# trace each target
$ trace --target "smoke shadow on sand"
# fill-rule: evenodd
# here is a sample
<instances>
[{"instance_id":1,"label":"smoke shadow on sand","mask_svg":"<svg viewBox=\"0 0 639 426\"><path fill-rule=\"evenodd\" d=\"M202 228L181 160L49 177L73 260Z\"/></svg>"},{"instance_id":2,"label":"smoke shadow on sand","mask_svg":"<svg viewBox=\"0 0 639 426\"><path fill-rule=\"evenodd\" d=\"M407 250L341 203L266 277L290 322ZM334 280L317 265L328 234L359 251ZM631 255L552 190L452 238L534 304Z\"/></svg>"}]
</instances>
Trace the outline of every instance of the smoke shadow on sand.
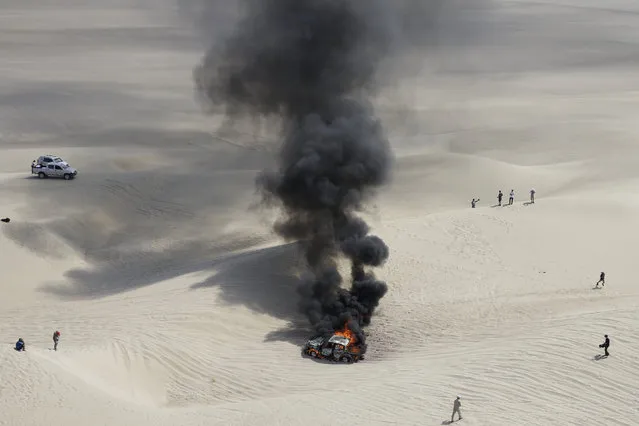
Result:
<instances>
[{"instance_id":1,"label":"smoke shadow on sand","mask_svg":"<svg viewBox=\"0 0 639 426\"><path fill-rule=\"evenodd\" d=\"M250 209L254 188L255 173L270 162L269 154L228 144L203 131L161 131L139 127L135 129L121 128L101 129L64 139L70 148L91 147L91 150L75 150L68 156L59 148L61 154L80 170L78 178L70 182L56 179L46 180L17 178L5 182L0 191L0 197L20 193L25 202L16 209L11 226L3 230L6 237L21 247L45 258L63 258L73 254L83 260L83 265L66 271L63 282L50 282L39 290L64 299L83 299L104 297L149 285L187 273L208 269L217 257L263 243L269 231L255 233L234 222L252 221ZM123 149L112 149L121 142ZM26 157L25 164L31 163L32 157ZM49 151L45 142L40 149Z\"/></svg>"},{"instance_id":2,"label":"smoke shadow on sand","mask_svg":"<svg viewBox=\"0 0 639 426\"><path fill-rule=\"evenodd\" d=\"M298 253L292 243L273 247L243 250L256 244L255 237L238 235L228 241L214 245L195 242L183 244L180 248L158 253L137 253L135 257L117 262L110 261L99 267L84 269L74 269L68 272L69 284L51 284L40 289L64 299L78 299L103 297L146 286L182 275L214 268L216 272L208 278L189 287L191 291L211 289L215 287L221 290L217 299L222 303L231 306L242 305L253 311L287 321L289 325L265 335L265 341L286 341L299 345L308 338L310 330L306 320L297 307L299 281L296 274L301 266Z\"/></svg>"},{"instance_id":3,"label":"smoke shadow on sand","mask_svg":"<svg viewBox=\"0 0 639 426\"><path fill-rule=\"evenodd\" d=\"M265 342L276 341L285 341L296 344L300 344L307 339L311 330L307 320L298 308L300 279L298 274L304 270L304 263L295 242L277 246L252 250L226 257L214 265L216 272L208 278L191 286L191 290L220 289L219 301L231 305L242 305L256 312L265 314L288 322L287 326L269 333L265 337Z\"/></svg>"},{"instance_id":4,"label":"smoke shadow on sand","mask_svg":"<svg viewBox=\"0 0 639 426\"><path fill-rule=\"evenodd\" d=\"M62 299L73 300L105 297L147 286L183 275L211 268L212 259L234 250L256 244L256 237L238 234L233 237L227 235L227 241L213 242L194 241L181 243L175 247L168 250L142 250L124 254L116 249L101 252L99 259L95 255L88 267L71 269L64 274L68 282L61 284L53 283L42 286L40 290L54 295Z\"/></svg>"}]
</instances>

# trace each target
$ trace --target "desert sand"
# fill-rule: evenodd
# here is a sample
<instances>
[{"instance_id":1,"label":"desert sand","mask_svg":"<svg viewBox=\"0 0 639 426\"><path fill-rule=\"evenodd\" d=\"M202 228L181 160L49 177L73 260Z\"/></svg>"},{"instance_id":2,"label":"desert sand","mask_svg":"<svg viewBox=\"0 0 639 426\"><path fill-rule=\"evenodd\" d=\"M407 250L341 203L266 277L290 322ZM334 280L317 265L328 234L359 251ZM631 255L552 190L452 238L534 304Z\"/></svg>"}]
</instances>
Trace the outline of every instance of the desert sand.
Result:
<instances>
[{"instance_id":1,"label":"desert sand","mask_svg":"<svg viewBox=\"0 0 639 426\"><path fill-rule=\"evenodd\" d=\"M219 136L219 118L205 114L194 98L192 72L208 45L189 24L194 11L169 0L72 1L0 0L0 216L12 219L0 225L0 425L128 425L437 425L449 422L455 395L462 395L463 425L637 425L639 378L639 288L636 283L639 163L639 56L639 5L629 0L454 2L455 13L442 9L442 25L418 75L398 82L377 102L397 158L392 179L365 212L374 230L391 248L390 258L378 273L390 286L368 330L368 359L353 365L328 365L300 357L300 347L311 333L305 318L297 311L296 274L303 267L294 246L274 236L269 223L273 212L257 206L254 176L273 161L273 142L261 128ZM76 180L37 180L28 169L33 158L48 153L60 155L80 171ZM517 193L513 206L494 207L499 189ZM611 337L610 358L599 358L604 333ZM20 354L12 349L18 337L26 339L27 351ZM592 289L602 270L608 275L604 289ZM52 351L52 332L62 331L58 352ZM537 191L535 204L526 204L530 187ZM481 198L476 209L470 209L471 198Z\"/></svg>"}]
</instances>

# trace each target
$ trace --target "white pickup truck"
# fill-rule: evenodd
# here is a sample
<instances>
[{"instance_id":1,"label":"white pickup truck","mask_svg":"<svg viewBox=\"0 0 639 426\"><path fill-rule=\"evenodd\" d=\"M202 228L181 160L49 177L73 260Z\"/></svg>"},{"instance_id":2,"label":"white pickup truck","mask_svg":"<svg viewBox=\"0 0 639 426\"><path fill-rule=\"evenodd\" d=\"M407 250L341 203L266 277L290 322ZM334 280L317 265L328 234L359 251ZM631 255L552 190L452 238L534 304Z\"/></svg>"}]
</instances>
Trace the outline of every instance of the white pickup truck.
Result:
<instances>
[{"instance_id":1,"label":"white pickup truck","mask_svg":"<svg viewBox=\"0 0 639 426\"><path fill-rule=\"evenodd\" d=\"M31 173L36 175L42 179L49 177L61 177L67 180L74 179L77 175L77 170L71 167L68 163L57 156L53 155L44 155L33 161L31 165Z\"/></svg>"}]
</instances>

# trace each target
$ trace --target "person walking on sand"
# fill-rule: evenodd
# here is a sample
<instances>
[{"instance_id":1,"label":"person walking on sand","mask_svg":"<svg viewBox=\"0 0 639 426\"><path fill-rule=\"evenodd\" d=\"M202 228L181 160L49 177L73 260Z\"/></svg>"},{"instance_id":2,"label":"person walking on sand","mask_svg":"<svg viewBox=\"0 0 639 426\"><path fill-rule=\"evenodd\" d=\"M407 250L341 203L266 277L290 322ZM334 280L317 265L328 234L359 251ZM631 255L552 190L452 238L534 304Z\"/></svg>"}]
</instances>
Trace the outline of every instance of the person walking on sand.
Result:
<instances>
[{"instance_id":1,"label":"person walking on sand","mask_svg":"<svg viewBox=\"0 0 639 426\"><path fill-rule=\"evenodd\" d=\"M598 288L600 282L602 285L602 287L605 286L605 273L603 272L600 273L600 278L598 282L596 284L596 288Z\"/></svg>"},{"instance_id":2,"label":"person walking on sand","mask_svg":"<svg viewBox=\"0 0 639 426\"><path fill-rule=\"evenodd\" d=\"M514 201L514 191L512 188L509 195L509 205L512 205Z\"/></svg>"},{"instance_id":3,"label":"person walking on sand","mask_svg":"<svg viewBox=\"0 0 639 426\"><path fill-rule=\"evenodd\" d=\"M536 192L534 188L530 190L530 202L532 205L535 201L535 192Z\"/></svg>"},{"instance_id":4,"label":"person walking on sand","mask_svg":"<svg viewBox=\"0 0 639 426\"><path fill-rule=\"evenodd\" d=\"M53 335L54 348L54 351L57 351L57 348L60 336L61 333L59 331L55 331Z\"/></svg>"},{"instance_id":5,"label":"person walking on sand","mask_svg":"<svg viewBox=\"0 0 639 426\"><path fill-rule=\"evenodd\" d=\"M474 197L471 202L471 206L472 208L476 208L476 203L480 201L480 199L479 198L475 200Z\"/></svg>"},{"instance_id":6,"label":"person walking on sand","mask_svg":"<svg viewBox=\"0 0 639 426\"><path fill-rule=\"evenodd\" d=\"M608 348L610 344L610 341L608 335L604 335L605 339L604 343L600 344L599 347L604 349L604 356L607 357L609 356Z\"/></svg>"},{"instance_id":7,"label":"person walking on sand","mask_svg":"<svg viewBox=\"0 0 639 426\"><path fill-rule=\"evenodd\" d=\"M453 412L451 418L451 423L454 422L454 417L456 413L458 416L459 420L463 419L462 418L460 410L461 408L461 398L458 394L454 402Z\"/></svg>"},{"instance_id":8,"label":"person walking on sand","mask_svg":"<svg viewBox=\"0 0 639 426\"><path fill-rule=\"evenodd\" d=\"M498 200L498 205L501 206L502 206L502 202L503 194L501 190L499 190L497 198Z\"/></svg>"}]
</instances>

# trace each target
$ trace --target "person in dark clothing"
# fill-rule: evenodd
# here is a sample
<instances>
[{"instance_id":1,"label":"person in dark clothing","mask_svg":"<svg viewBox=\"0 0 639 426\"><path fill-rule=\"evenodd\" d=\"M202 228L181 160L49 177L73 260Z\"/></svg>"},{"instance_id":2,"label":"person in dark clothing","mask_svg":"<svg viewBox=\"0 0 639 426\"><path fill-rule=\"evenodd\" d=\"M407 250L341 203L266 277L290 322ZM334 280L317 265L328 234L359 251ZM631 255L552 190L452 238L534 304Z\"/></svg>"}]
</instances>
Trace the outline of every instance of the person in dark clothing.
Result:
<instances>
[{"instance_id":1,"label":"person in dark clothing","mask_svg":"<svg viewBox=\"0 0 639 426\"><path fill-rule=\"evenodd\" d=\"M472 208L476 208L476 203L480 201L480 199L476 199L475 201L474 197L471 202L471 206Z\"/></svg>"},{"instance_id":2,"label":"person in dark clothing","mask_svg":"<svg viewBox=\"0 0 639 426\"><path fill-rule=\"evenodd\" d=\"M26 346L22 338L19 338L17 342L16 341L15 350L18 351L24 351L26 350Z\"/></svg>"},{"instance_id":3,"label":"person in dark clothing","mask_svg":"<svg viewBox=\"0 0 639 426\"><path fill-rule=\"evenodd\" d=\"M451 418L451 423L454 422L454 418L455 414L457 414L460 421L462 419L461 412L461 399L459 395L458 395L454 402L453 411Z\"/></svg>"},{"instance_id":4,"label":"person in dark clothing","mask_svg":"<svg viewBox=\"0 0 639 426\"><path fill-rule=\"evenodd\" d=\"M503 194L501 190L499 190L498 195L498 205L501 206L502 204Z\"/></svg>"},{"instance_id":5,"label":"person in dark clothing","mask_svg":"<svg viewBox=\"0 0 639 426\"><path fill-rule=\"evenodd\" d=\"M604 343L600 344L599 346L600 348L604 348L604 356L609 356L608 348L610 344L610 341L608 335L604 335L605 339Z\"/></svg>"},{"instance_id":6,"label":"person in dark clothing","mask_svg":"<svg viewBox=\"0 0 639 426\"><path fill-rule=\"evenodd\" d=\"M603 288L604 285L605 287L605 273L603 272L601 272L599 281L596 283L596 287L598 287L599 283L601 283Z\"/></svg>"},{"instance_id":7,"label":"person in dark clothing","mask_svg":"<svg viewBox=\"0 0 639 426\"><path fill-rule=\"evenodd\" d=\"M55 331L53 335L54 349L54 351L57 351L58 342L60 337L60 333L59 331Z\"/></svg>"}]
</instances>

